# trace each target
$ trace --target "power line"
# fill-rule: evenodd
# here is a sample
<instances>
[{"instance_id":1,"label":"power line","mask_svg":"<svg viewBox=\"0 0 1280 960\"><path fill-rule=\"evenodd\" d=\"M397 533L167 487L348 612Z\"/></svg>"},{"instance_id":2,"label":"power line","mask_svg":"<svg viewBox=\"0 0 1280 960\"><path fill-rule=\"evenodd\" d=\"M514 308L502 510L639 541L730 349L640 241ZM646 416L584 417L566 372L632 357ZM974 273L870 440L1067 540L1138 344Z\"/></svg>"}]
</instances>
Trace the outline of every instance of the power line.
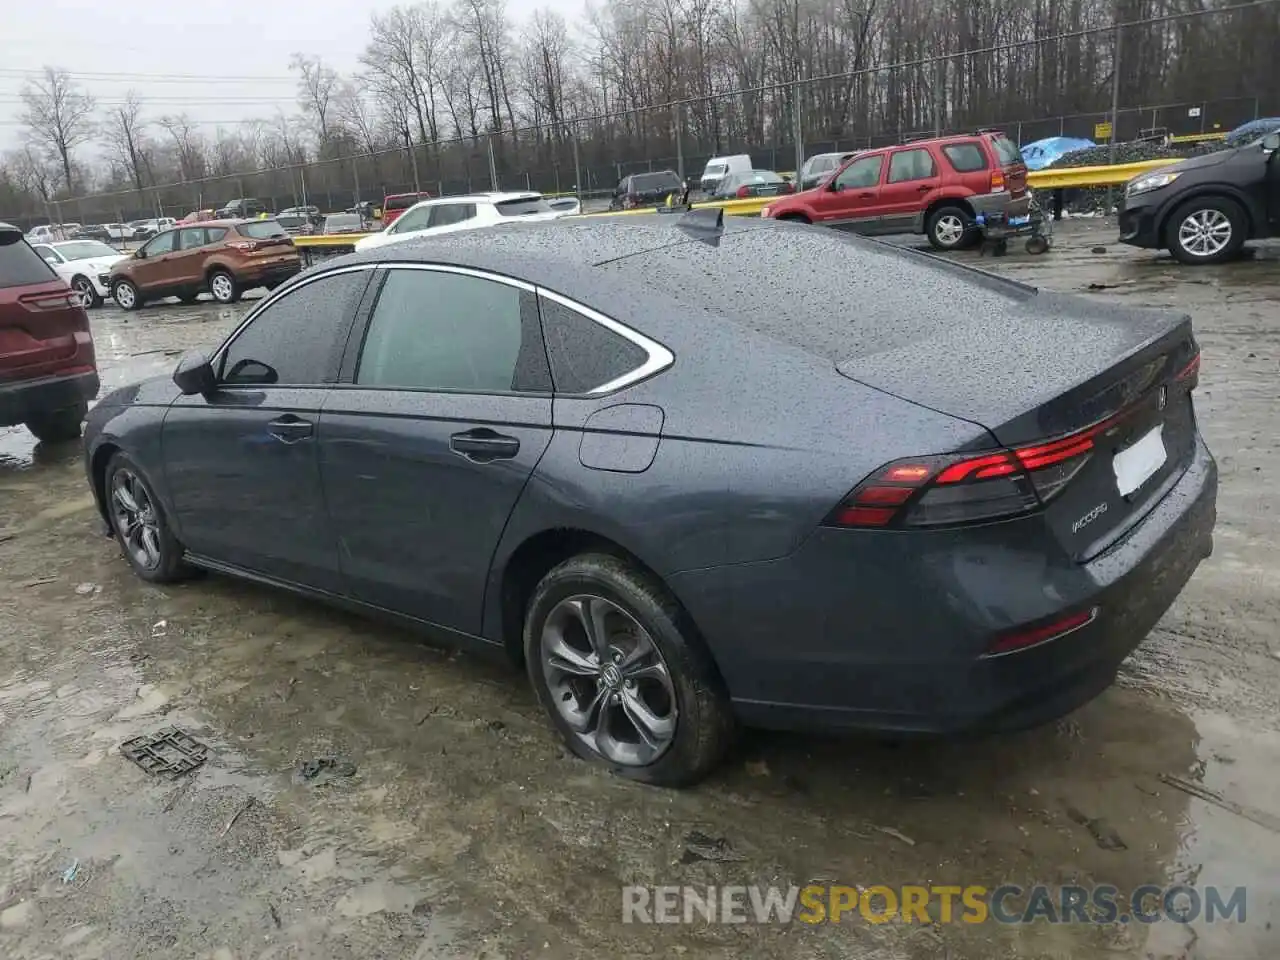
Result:
<instances>
[{"instance_id":1,"label":"power line","mask_svg":"<svg viewBox=\"0 0 1280 960\"><path fill-rule=\"evenodd\" d=\"M264 83L269 82L297 84L298 77L276 75L264 76L219 74L213 75L101 71L64 71L70 79L93 80L147 81L167 83L238 83L249 82ZM46 77L45 70L28 70L13 68L0 68L0 77L28 80Z\"/></svg>"}]
</instances>

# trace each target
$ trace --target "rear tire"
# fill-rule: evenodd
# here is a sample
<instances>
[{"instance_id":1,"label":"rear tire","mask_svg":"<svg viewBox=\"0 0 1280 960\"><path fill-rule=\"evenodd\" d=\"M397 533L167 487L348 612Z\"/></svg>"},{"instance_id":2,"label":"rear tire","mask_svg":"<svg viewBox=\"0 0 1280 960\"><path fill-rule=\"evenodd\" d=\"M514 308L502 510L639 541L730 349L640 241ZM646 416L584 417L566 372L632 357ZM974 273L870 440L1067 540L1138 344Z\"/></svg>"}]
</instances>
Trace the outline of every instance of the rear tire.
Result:
<instances>
[{"instance_id":1,"label":"rear tire","mask_svg":"<svg viewBox=\"0 0 1280 960\"><path fill-rule=\"evenodd\" d=\"M74 406L41 414L25 422L27 428L42 443L60 443L80 439L81 429L88 407L87 402L82 401Z\"/></svg>"},{"instance_id":2,"label":"rear tire","mask_svg":"<svg viewBox=\"0 0 1280 960\"><path fill-rule=\"evenodd\" d=\"M1170 253L1182 263L1190 265L1205 265L1223 262L1237 256L1247 237L1247 218L1239 204L1229 198L1209 196L1188 201L1177 208L1167 221L1166 234Z\"/></svg>"},{"instance_id":3,"label":"rear tire","mask_svg":"<svg viewBox=\"0 0 1280 960\"><path fill-rule=\"evenodd\" d=\"M953 205L945 205L935 210L928 218L925 230L928 241L935 250L945 251L962 249L972 240L974 229L972 219L964 209Z\"/></svg>"},{"instance_id":4,"label":"rear tire","mask_svg":"<svg viewBox=\"0 0 1280 960\"><path fill-rule=\"evenodd\" d=\"M104 301L98 293L91 280L81 275L72 278L71 286L80 298L81 304L86 310L98 307Z\"/></svg>"},{"instance_id":5,"label":"rear tire","mask_svg":"<svg viewBox=\"0 0 1280 960\"><path fill-rule=\"evenodd\" d=\"M529 680L551 721L572 752L625 778L666 787L686 786L701 780L720 762L732 740L735 724L729 700L710 655L684 611L659 582L621 558L605 554L583 554L561 563L541 579L528 605L524 625L524 650Z\"/></svg>"},{"instance_id":6,"label":"rear tire","mask_svg":"<svg viewBox=\"0 0 1280 960\"><path fill-rule=\"evenodd\" d=\"M240 286L233 274L225 270L219 269L213 271L209 276L209 289L215 301L221 304L228 305L238 302L242 293Z\"/></svg>"},{"instance_id":7,"label":"rear tire","mask_svg":"<svg viewBox=\"0 0 1280 960\"><path fill-rule=\"evenodd\" d=\"M127 311L133 311L139 309L143 304L143 299L137 287L130 280L116 280L112 288L113 298L119 307Z\"/></svg>"}]
</instances>

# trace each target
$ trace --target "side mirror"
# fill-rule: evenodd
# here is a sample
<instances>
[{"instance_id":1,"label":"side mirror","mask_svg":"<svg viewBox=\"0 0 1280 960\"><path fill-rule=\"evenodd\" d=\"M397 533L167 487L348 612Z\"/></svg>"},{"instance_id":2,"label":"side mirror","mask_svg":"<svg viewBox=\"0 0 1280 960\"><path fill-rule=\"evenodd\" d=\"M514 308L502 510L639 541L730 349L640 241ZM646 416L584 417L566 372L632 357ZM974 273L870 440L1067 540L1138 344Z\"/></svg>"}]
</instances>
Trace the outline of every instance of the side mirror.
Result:
<instances>
[{"instance_id":1,"label":"side mirror","mask_svg":"<svg viewBox=\"0 0 1280 960\"><path fill-rule=\"evenodd\" d=\"M842 186L838 183L837 179L833 177L827 184L827 189L831 192L839 192L842 190Z\"/></svg>"},{"instance_id":2,"label":"side mirror","mask_svg":"<svg viewBox=\"0 0 1280 960\"><path fill-rule=\"evenodd\" d=\"M58 266L61 262L55 257L51 256L47 256L43 258L45 262L52 266Z\"/></svg>"},{"instance_id":3,"label":"side mirror","mask_svg":"<svg viewBox=\"0 0 1280 960\"><path fill-rule=\"evenodd\" d=\"M145 259L147 256L146 250L141 248L134 252L134 257L138 259Z\"/></svg>"},{"instance_id":4,"label":"side mirror","mask_svg":"<svg viewBox=\"0 0 1280 960\"><path fill-rule=\"evenodd\" d=\"M173 381L185 395L208 395L216 390L216 379L210 361L203 353L191 352L182 357L173 375Z\"/></svg>"}]
</instances>

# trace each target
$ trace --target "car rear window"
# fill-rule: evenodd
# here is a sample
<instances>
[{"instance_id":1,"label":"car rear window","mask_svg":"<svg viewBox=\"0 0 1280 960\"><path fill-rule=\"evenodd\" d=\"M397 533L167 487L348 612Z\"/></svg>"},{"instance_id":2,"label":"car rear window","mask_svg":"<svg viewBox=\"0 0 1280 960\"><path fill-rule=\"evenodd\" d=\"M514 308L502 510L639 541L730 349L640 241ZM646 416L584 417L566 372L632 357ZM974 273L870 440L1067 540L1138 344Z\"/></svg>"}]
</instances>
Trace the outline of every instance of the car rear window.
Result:
<instances>
[{"instance_id":1,"label":"car rear window","mask_svg":"<svg viewBox=\"0 0 1280 960\"><path fill-rule=\"evenodd\" d=\"M649 191L667 188L683 189L683 184L675 173L661 172L636 175L632 177L632 189L638 191Z\"/></svg>"},{"instance_id":2,"label":"car rear window","mask_svg":"<svg viewBox=\"0 0 1280 960\"><path fill-rule=\"evenodd\" d=\"M243 235L251 238L258 239L288 235L280 224L274 220L265 220L242 224L237 227L237 231Z\"/></svg>"},{"instance_id":3,"label":"car rear window","mask_svg":"<svg viewBox=\"0 0 1280 960\"><path fill-rule=\"evenodd\" d=\"M551 208L542 197L500 201L495 203L495 208L500 216L515 217L550 212Z\"/></svg>"},{"instance_id":4,"label":"car rear window","mask_svg":"<svg viewBox=\"0 0 1280 960\"><path fill-rule=\"evenodd\" d=\"M0 233L0 288L46 283L57 275L44 260L22 239L7 243L5 233Z\"/></svg>"},{"instance_id":5,"label":"car rear window","mask_svg":"<svg viewBox=\"0 0 1280 960\"><path fill-rule=\"evenodd\" d=\"M990 138L1002 165L1020 164L1024 161L1018 148L1009 138L1002 135L997 135Z\"/></svg>"},{"instance_id":6,"label":"car rear window","mask_svg":"<svg viewBox=\"0 0 1280 960\"><path fill-rule=\"evenodd\" d=\"M974 142L947 145L943 147L943 152L951 165L957 172L962 173L979 171L987 168L987 162L985 156L979 146Z\"/></svg>"}]
</instances>

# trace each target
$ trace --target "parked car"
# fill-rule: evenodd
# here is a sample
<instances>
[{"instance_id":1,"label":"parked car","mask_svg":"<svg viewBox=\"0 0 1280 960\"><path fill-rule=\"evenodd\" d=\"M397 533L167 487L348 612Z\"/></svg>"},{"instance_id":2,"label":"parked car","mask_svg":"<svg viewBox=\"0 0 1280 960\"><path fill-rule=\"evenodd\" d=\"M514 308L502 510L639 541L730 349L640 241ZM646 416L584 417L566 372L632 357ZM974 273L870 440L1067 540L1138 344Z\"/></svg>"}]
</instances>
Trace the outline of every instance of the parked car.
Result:
<instances>
[{"instance_id":1,"label":"parked car","mask_svg":"<svg viewBox=\"0 0 1280 960\"><path fill-rule=\"evenodd\" d=\"M93 493L131 568L145 581L168 582L199 566L390 617L479 650L520 659L549 720L574 752L628 778L671 786L697 781L723 757L736 725L952 733L1036 726L1099 695L1211 550L1218 473L1192 412L1200 352L1189 320L1030 288L841 233L695 212L639 224L589 218L463 233L329 260L260 303L210 356L184 356L173 374L110 393L90 412L84 441ZM768 277L768 283L724 283L724 277Z\"/></svg>"},{"instance_id":2,"label":"parked car","mask_svg":"<svg viewBox=\"0 0 1280 960\"><path fill-rule=\"evenodd\" d=\"M384 228L395 222L403 213L416 204L431 198L431 194L427 192L411 193L385 195L382 207L382 224Z\"/></svg>"},{"instance_id":3,"label":"parked car","mask_svg":"<svg viewBox=\"0 0 1280 960\"><path fill-rule=\"evenodd\" d=\"M720 181L728 175L738 173L745 173L753 169L754 165L749 155L732 155L726 156L712 157L708 162L700 178L700 186L702 191L707 194L714 193Z\"/></svg>"},{"instance_id":4,"label":"parked car","mask_svg":"<svg viewBox=\"0 0 1280 960\"><path fill-rule=\"evenodd\" d=\"M797 178L800 190L807 190L817 186L825 180L848 160L857 154L855 150L846 152L817 154L807 159L797 174Z\"/></svg>"},{"instance_id":5,"label":"parked car","mask_svg":"<svg viewBox=\"0 0 1280 960\"><path fill-rule=\"evenodd\" d=\"M1119 219L1121 242L1144 248L1166 248L1181 262L1192 265L1217 263L1237 255L1246 240L1280 236L1280 130L1261 137L1244 146L1187 159L1136 177L1127 184Z\"/></svg>"},{"instance_id":6,"label":"parked car","mask_svg":"<svg viewBox=\"0 0 1280 960\"><path fill-rule=\"evenodd\" d=\"M70 238L72 228L66 225L44 224L32 228L26 233L25 238L28 243L43 243Z\"/></svg>"},{"instance_id":7,"label":"parked car","mask_svg":"<svg viewBox=\"0 0 1280 960\"><path fill-rule=\"evenodd\" d=\"M156 236L161 232L173 228L178 223L173 217L163 217L131 222L130 226L133 228L132 240L144 240Z\"/></svg>"},{"instance_id":8,"label":"parked car","mask_svg":"<svg viewBox=\"0 0 1280 960\"><path fill-rule=\"evenodd\" d=\"M105 224L87 224L78 228L70 235L69 239L74 240L92 240L107 243L110 239L110 234Z\"/></svg>"},{"instance_id":9,"label":"parked car","mask_svg":"<svg viewBox=\"0 0 1280 960\"><path fill-rule=\"evenodd\" d=\"M312 205L285 208L276 216L303 216L314 222L317 218L323 218L319 207Z\"/></svg>"},{"instance_id":10,"label":"parked car","mask_svg":"<svg viewBox=\"0 0 1280 960\"><path fill-rule=\"evenodd\" d=\"M744 173L731 174L722 179L711 197L716 200L743 199L754 197L771 197L792 194L794 190L794 185L773 171L754 170Z\"/></svg>"},{"instance_id":11,"label":"parked car","mask_svg":"<svg viewBox=\"0 0 1280 960\"><path fill-rule=\"evenodd\" d=\"M214 212L214 218L219 219L249 219L268 212L266 205L260 200L253 198L232 199Z\"/></svg>"},{"instance_id":12,"label":"parked car","mask_svg":"<svg viewBox=\"0 0 1280 960\"><path fill-rule=\"evenodd\" d=\"M179 225L204 222L215 218L215 212L211 207L190 212L178 221Z\"/></svg>"},{"instance_id":13,"label":"parked car","mask_svg":"<svg viewBox=\"0 0 1280 960\"><path fill-rule=\"evenodd\" d=\"M331 214L325 218L322 231L325 235L338 234L361 234L367 232L368 227L364 218L358 213L347 212L349 213Z\"/></svg>"},{"instance_id":14,"label":"parked car","mask_svg":"<svg viewBox=\"0 0 1280 960\"><path fill-rule=\"evenodd\" d=\"M112 266L128 257L111 246L97 240L72 240L33 245L35 252L63 278L77 294L81 303L86 309L99 306L110 293L110 274Z\"/></svg>"},{"instance_id":15,"label":"parked car","mask_svg":"<svg viewBox=\"0 0 1280 960\"><path fill-rule=\"evenodd\" d=\"M257 287L274 288L301 270L299 255L286 231L273 220L218 220L166 230L112 268L109 282L116 304L126 310L137 310L147 301L176 295L184 303L193 303L202 291L209 291L218 303L228 304L237 302L245 290Z\"/></svg>"},{"instance_id":16,"label":"parked car","mask_svg":"<svg viewBox=\"0 0 1280 960\"><path fill-rule=\"evenodd\" d=\"M310 217L302 213L281 213L271 219L280 224L290 236L309 235L316 232Z\"/></svg>"},{"instance_id":17,"label":"parked car","mask_svg":"<svg viewBox=\"0 0 1280 960\"><path fill-rule=\"evenodd\" d=\"M660 171L628 175L622 179L616 187L610 201L610 210L632 209L637 207L652 206L664 203L671 197L673 203L681 201L687 193L686 185L673 170Z\"/></svg>"},{"instance_id":18,"label":"parked car","mask_svg":"<svg viewBox=\"0 0 1280 960\"><path fill-rule=\"evenodd\" d=\"M472 230L516 220L525 221L554 220L568 215L570 211L553 209L541 194L534 192L491 192L460 196L435 198L418 204L405 211L391 226L355 242L355 250L360 251L395 243L412 238Z\"/></svg>"},{"instance_id":19,"label":"parked car","mask_svg":"<svg viewBox=\"0 0 1280 960\"><path fill-rule=\"evenodd\" d=\"M78 438L89 401L98 394L99 379L88 317L78 297L28 243L19 228L0 222L0 428L23 423L42 442L56 442Z\"/></svg>"},{"instance_id":20,"label":"parked car","mask_svg":"<svg viewBox=\"0 0 1280 960\"><path fill-rule=\"evenodd\" d=\"M547 198L547 203L551 210L564 215L578 215L581 211L581 205L579 200L575 197L556 197L552 198Z\"/></svg>"},{"instance_id":21,"label":"parked car","mask_svg":"<svg viewBox=\"0 0 1280 960\"><path fill-rule=\"evenodd\" d=\"M805 191L768 203L761 212L762 217L827 225L866 235L924 233L935 250L957 249L977 240L980 234L975 225L977 216L1014 219L1029 215L1030 197L1026 187L1027 168L1016 145L1000 131L981 131L971 134L916 141L892 147L861 152L849 160L818 189Z\"/></svg>"}]
</instances>

